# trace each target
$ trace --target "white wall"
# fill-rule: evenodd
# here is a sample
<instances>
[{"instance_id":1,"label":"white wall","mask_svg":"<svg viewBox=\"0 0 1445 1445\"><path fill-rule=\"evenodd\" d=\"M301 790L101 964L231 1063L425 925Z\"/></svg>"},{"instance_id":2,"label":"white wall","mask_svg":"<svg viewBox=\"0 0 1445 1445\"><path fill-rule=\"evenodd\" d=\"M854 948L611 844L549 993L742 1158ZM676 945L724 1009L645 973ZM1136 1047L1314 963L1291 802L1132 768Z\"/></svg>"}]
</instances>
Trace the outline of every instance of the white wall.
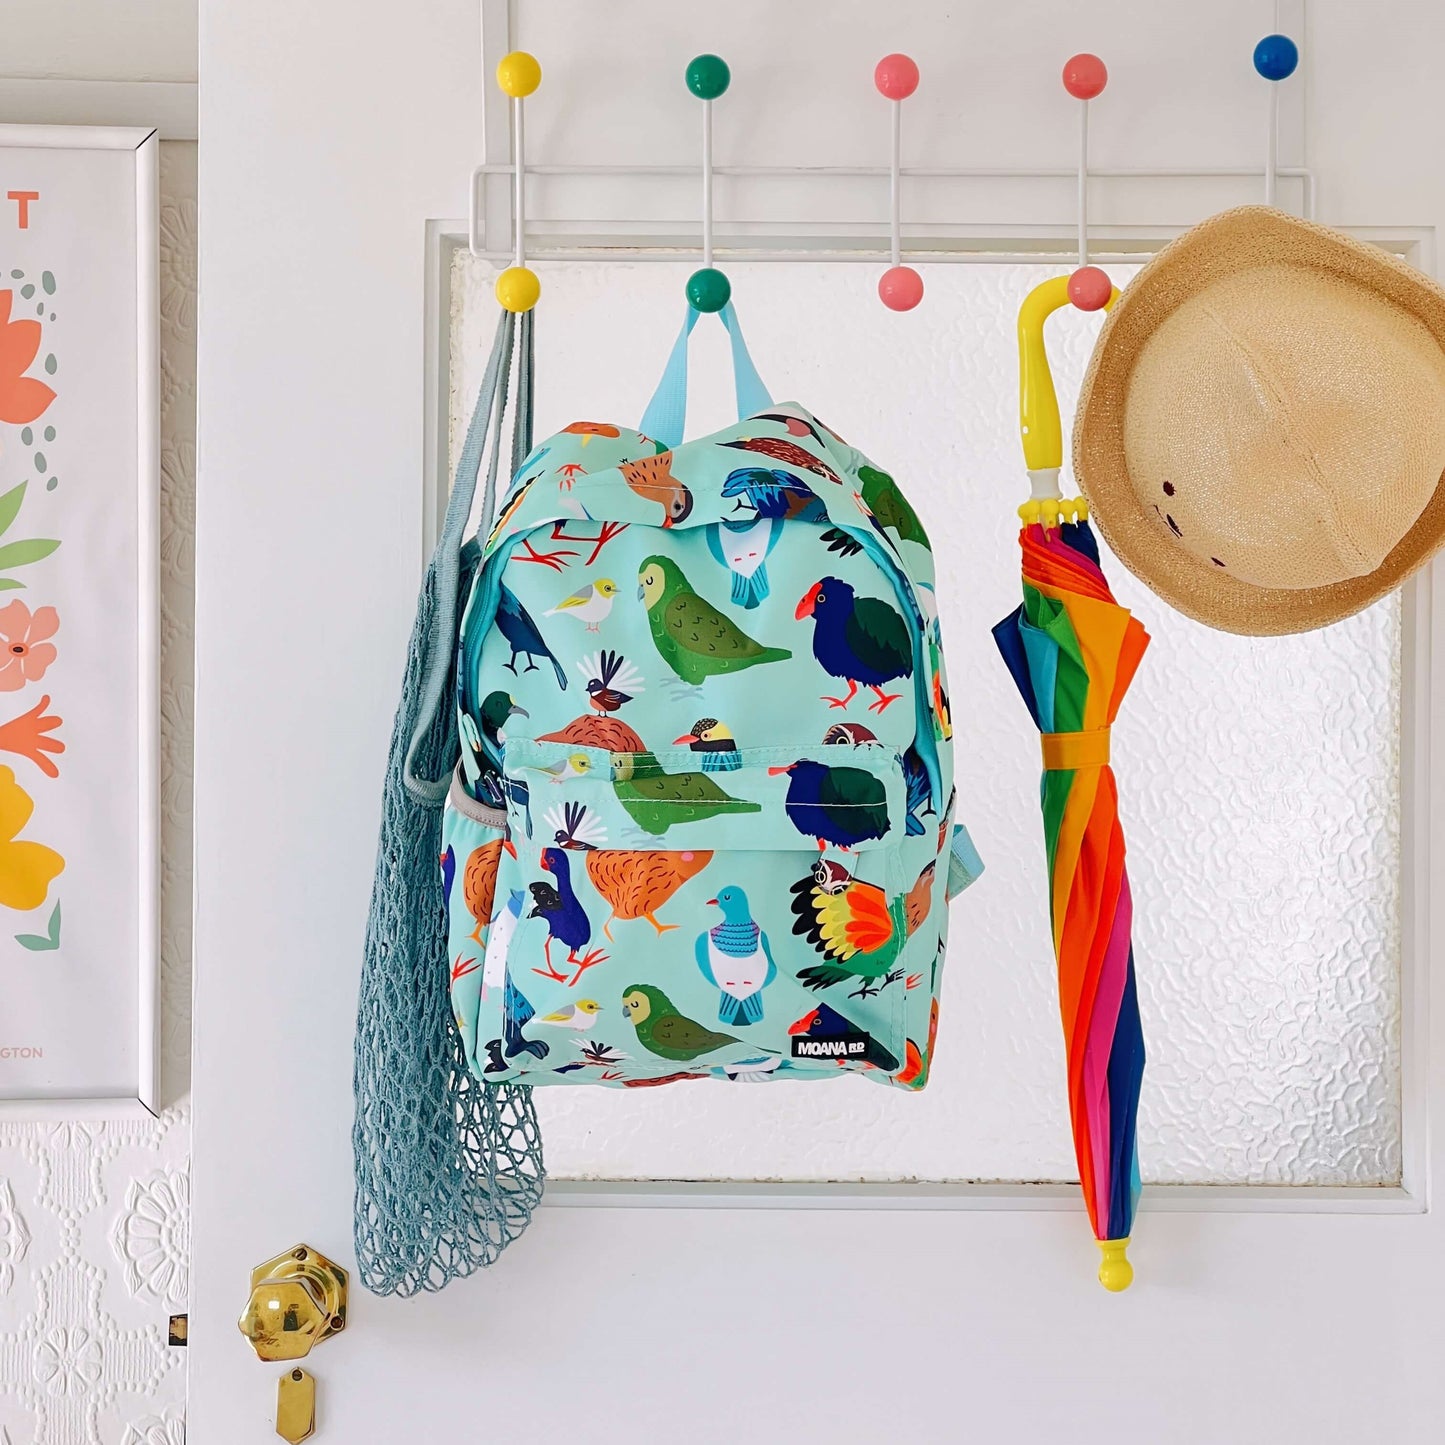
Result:
<instances>
[{"instance_id":1,"label":"white wall","mask_svg":"<svg viewBox=\"0 0 1445 1445\"><path fill-rule=\"evenodd\" d=\"M3 50L0 54L0 76L7 78L47 78L124 81L193 81L196 77L197 45L197 13L195 0L5 0L3 19Z\"/></svg>"}]
</instances>

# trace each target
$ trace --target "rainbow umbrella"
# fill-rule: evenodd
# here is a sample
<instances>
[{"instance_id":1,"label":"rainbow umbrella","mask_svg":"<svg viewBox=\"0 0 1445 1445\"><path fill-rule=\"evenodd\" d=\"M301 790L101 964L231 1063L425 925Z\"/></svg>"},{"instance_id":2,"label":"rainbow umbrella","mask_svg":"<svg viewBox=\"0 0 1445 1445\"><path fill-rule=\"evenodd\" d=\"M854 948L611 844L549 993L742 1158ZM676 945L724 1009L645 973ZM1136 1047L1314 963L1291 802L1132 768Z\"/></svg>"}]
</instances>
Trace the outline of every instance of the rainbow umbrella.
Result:
<instances>
[{"instance_id":1,"label":"rainbow umbrella","mask_svg":"<svg viewBox=\"0 0 1445 1445\"><path fill-rule=\"evenodd\" d=\"M1104 575L1084 501L1058 499L1062 441L1057 405L1043 344L1043 321L1067 300L1067 277L1043 283L1025 300L1019 320L1023 441L1035 498L1020 509L1024 603L994 628L995 641L1043 737L1042 807L1050 885L1050 912L1067 1057L1070 1114L1081 1186L1102 1257L1098 1278L1110 1290L1126 1289L1134 1274L1125 1254L1139 1195L1136 1122L1144 1058L1131 939L1132 907L1114 773L1110 764L1109 731L1149 640L1142 624L1115 600Z\"/></svg>"}]
</instances>

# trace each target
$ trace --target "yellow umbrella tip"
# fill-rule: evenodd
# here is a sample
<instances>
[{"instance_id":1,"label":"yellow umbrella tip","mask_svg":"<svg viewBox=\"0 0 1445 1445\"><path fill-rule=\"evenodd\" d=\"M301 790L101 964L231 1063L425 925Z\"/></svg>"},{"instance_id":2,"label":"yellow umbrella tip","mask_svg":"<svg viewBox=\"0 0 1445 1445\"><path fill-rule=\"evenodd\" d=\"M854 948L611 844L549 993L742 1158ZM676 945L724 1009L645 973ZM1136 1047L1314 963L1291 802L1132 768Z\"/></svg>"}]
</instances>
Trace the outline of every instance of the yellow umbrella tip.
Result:
<instances>
[{"instance_id":1,"label":"yellow umbrella tip","mask_svg":"<svg viewBox=\"0 0 1445 1445\"><path fill-rule=\"evenodd\" d=\"M1126 1255L1129 1238L1097 1241L1102 1257L1097 1277L1104 1288L1112 1292L1121 1292L1129 1287L1134 1277L1134 1270Z\"/></svg>"}]
</instances>

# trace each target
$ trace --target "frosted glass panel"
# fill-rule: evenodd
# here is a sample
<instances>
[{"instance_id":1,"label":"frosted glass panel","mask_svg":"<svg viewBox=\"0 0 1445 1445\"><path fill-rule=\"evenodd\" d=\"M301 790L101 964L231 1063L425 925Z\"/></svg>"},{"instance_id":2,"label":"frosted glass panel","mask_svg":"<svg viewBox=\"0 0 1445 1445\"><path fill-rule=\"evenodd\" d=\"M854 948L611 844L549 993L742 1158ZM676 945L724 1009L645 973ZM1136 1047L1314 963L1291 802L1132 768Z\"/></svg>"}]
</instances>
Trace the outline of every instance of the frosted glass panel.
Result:
<instances>
[{"instance_id":1,"label":"frosted glass panel","mask_svg":"<svg viewBox=\"0 0 1445 1445\"><path fill-rule=\"evenodd\" d=\"M1135 891L1137 965L1148 1053L1140 1127L1142 1173L1153 1182L1372 1185L1397 1182L1400 1170L1399 795L1400 611L1393 599L1323 633L1258 641L1220 635L1179 617L1106 557L1114 587L1155 637L1115 732L1114 750ZM537 1095L553 1177L834 1180L1071 1180L1073 1171L1037 804L1038 740L988 634L1019 599L1014 507L1024 493L1017 433L1015 319L1019 300L1046 272L1022 266L932 267L923 304L905 316L883 310L870 267L759 264L732 268L735 299L757 363L775 398L800 400L899 477L934 538L953 691L960 806L989 871L955 903L936 1062L928 1090L916 1096L853 1078L809 1085L690 1084L654 1090L542 1089ZM638 421L682 317L685 266L636 264L549 266L538 316L539 436L577 419ZM460 255L454 267L452 442L455 451L495 324L491 268ZM704 323L694 337L693 436L730 420L731 395L721 329ZM1067 416L1099 322L1066 310L1049 323L1051 356Z\"/></svg>"}]
</instances>

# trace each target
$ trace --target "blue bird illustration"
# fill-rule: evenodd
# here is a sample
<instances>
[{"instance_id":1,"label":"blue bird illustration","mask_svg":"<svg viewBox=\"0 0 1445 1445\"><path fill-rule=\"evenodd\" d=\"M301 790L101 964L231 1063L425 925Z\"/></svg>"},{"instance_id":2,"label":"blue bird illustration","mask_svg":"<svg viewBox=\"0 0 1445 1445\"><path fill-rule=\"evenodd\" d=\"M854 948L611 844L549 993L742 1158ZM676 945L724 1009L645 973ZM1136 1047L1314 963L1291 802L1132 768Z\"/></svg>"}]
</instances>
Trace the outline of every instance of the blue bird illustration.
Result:
<instances>
[{"instance_id":1,"label":"blue bird illustration","mask_svg":"<svg viewBox=\"0 0 1445 1445\"><path fill-rule=\"evenodd\" d=\"M444 904L449 913L456 868L455 855L452 845L448 845L440 857L444 891Z\"/></svg>"},{"instance_id":2,"label":"blue bird illustration","mask_svg":"<svg viewBox=\"0 0 1445 1445\"><path fill-rule=\"evenodd\" d=\"M758 518L817 521L827 518L826 508L811 487L790 472L754 467L734 469L725 480L721 495L725 498L737 498L735 510L752 509Z\"/></svg>"},{"instance_id":3,"label":"blue bird illustration","mask_svg":"<svg viewBox=\"0 0 1445 1445\"><path fill-rule=\"evenodd\" d=\"M509 1065L503 1059L509 1060L524 1052L540 1060L550 1052L550 1046L545 1041L525 1039L523 1029L535 1018L535 1010L508 976L506 980L503 1001L502 1038L484 1044L490 1060L483 1073L505 1072Z\"/></svg>"},{"instance_id":4,"label":"blue bird illustration","mask_svg":"<svg viewBox=\"0 0 1445 1445\"><path fill-rule=\"evenodd\" d=\"M505 666L516 675L515 661L518 655L526 655L528 659L527 671L537 670L536 657L544 657L553 664L560 689L565 691L568 684L563 667L548 647L534 621L516 596L503 584L499 584L499 596L496 615L496 625L511 649L511 657Z\"/></svg>"},{"instance_id":5,"label":"blue bird illustration","mask_svg":"<svg viewBox=\"0 0 1445 1445\"><path fill-rule=\"evenodd\" d=\"M585 948L592 936L590 921L572 886L568 853L561 848L549 846L541 850L541 865L556 878L555 886L542 881L535 881L529 885L534 905L527 916L545 919L549 933L544 944L545 968L533 969L535 973L575 986L586 969L606 960L607 956L601 949L593 949L578 957L578 951ZM553 941L568 948L566 963L576 969L570 979L553 965L550 954Z\"/></svg>"},{"instance_id":6,"label":"blue bird illustration","mask_svg":"<svg viewBox=\"0 0 1445 1445\"><path fill-rule=\"evenodd\" d=\"M823 697L834 708L846 708L862 685L875 693L875 699L867 708L880 714L903 694L883 692L883 684L913 675L913 641L906 621L894 607L879 599L857 597L852 585L832 576L822 578L801 598L794 616L799 620L810 616L814 622L813 652L819 664L832 676L848 682L850 691L842 698Z\"/></svg>"},{"instance_id":7,"label":"blue bird illustration","mask_svg":"<svg viewBox=\"0 0 1445 1445\"><path fill-rule=\"evenodd\" d=\"M777 973L768 938L752 918L747 897L743 889L730 884L708 902L721 908L723 921L696 937L695 959L705 978L720 990L719 1022L733 1026L760 1023L764 1015L761 991L775 979Z\"/></svg>"},{"instance_id":8,"label":"blue bird illustration","mask_svg":"<svg viewBox=\"0 0 1445 1445\"><path fill-rule=\"evenodd\" d=\"M906 835L922 835L926 830L921 818L932 812L929 780L925 765L915 747L910 746L901 757L906 791Z\"/></svg>"},{"instance_id":9,"label":"blue bird illustration","mask_svg":"<svg viewBox=\"0 0 1445 1445\"><path fill-rule=\"evenodd\" d=\"M707 544L712 555L731 575L731 603L746 609L755 608L770 595L766 560L778 541L783 524L782 516L768 517L760 516L755 519L722 520L705 528Z\"/></svg>"},{"instance_id":10,"label":"blue bird illustration","mask_svg":"<svg viewBox=\"0 0 1445 1445\"><path fill-rule=\"evenodd\" d=\"M817 839L821 851L828 843L848 851L863 841L882 838L890 828L884 781L864 769L831 766L808 759L768 769L770 775L791 774L785 804L786 815L800 833Z\"/></svg>"}]
</instances>

